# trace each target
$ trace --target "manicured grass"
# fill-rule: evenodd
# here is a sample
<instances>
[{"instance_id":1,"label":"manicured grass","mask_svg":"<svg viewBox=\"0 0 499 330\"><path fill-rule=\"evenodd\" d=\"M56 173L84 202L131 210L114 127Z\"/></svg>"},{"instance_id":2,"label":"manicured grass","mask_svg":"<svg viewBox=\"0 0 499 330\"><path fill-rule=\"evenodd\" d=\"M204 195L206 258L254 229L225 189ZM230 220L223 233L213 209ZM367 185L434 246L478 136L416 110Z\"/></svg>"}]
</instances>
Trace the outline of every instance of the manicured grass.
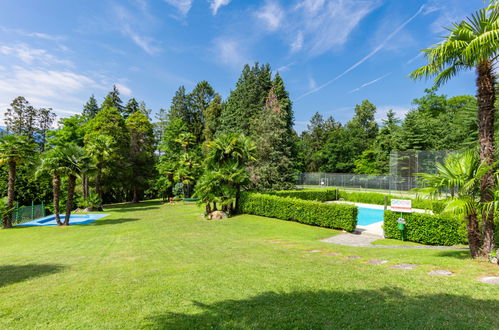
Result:
<instances>
[{"instance_id":1,"label":"manicured grass","mask_svg":"<svg viewBox=\"0 0 499 330\"><path fill-rule=\"evenodd\" d=\"M19 228L1 231L0 270L0 328L163 328L176 329L213 328L370 328L498 328L499 288L477 282L480 276L499 276L499 267L469 260L466 251L354 248L323 243L318 240L335 235L336 231L297 223L246 215L224 220L205 221L200 218L201 209L193 205L160 205L158 201L135 205L123 205L105 209L113 215L87 226L30 228ZM413 271L396 270L389 267L399 262L422 264ZM446 278L428 276L427 271L446 268L456 274ZM366 264L369 259L383 259L391 261L384 265ZM359 255L362 259L346 260L350 255ZM341 256L325 256L330 252L340 252ZM318 249L324 252L315 253L307 252Z\"/></svg>"},{"instance_id":2,"label":"manicured grass","mask_svg":"<svg viewBox=\"0 0 499 330\"><path fill-rule=\"evenodd\" d=\"M386 246L389 245L408 246L426 246L423 244L421 244L413 242L405 241L394 239L382 239L372 242L373 245L382 245Z\"/></svg>"}]
</instances>

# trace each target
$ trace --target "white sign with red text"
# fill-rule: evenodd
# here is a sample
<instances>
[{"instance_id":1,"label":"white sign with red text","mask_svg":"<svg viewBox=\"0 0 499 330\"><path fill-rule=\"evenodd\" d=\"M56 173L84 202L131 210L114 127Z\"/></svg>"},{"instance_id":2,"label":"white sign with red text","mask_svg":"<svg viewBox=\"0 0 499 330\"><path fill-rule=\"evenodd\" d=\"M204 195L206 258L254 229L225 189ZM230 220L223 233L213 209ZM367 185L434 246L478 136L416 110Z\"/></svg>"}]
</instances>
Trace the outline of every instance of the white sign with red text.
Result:
<instances>
[{"instance_id":1,"label":"white sign with red text","mask_svg":"<svg viewBox=\"0 0 499 330\"><path fill-rule=\"evenodd\" d=\"M400 212L404 212L408 213L412 212L412 202L411 200L393 199L391 201L391 211Z\"/></svg>"}]
</instances>

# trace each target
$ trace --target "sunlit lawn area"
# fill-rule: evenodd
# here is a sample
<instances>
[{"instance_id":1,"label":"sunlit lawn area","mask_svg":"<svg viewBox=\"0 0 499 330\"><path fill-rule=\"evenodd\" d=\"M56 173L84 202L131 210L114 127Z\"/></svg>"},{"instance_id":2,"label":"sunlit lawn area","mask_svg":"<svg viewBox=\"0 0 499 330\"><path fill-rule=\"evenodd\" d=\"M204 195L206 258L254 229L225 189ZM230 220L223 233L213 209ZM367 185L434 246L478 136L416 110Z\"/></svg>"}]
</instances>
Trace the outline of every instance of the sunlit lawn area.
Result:
<instances>
[{"instance_id":1,"label":"sunlit lawn area","mask_svg":"<svg viewBox=\"0 0 499 330\"><path fill-rule=\"evenodd\" d=\"M336 231L284 221L245 215L225 220L206 221L201 219L201 209L193 205L162 205L158 202L149 202L138 205L124 205L105 209L112 215L89 226L20 228L1 231L2 248L0 254L0 328L211 328L384 328L499 328L499 287L477 282L481 276L499 276L498 266L472 261L466 251L366 248L354 248L323 243L318 240L335 235ZM421 264L415 270L407 271L389 268L399 262ZM437 277L426 274L435 269L448 269L456 274L451 277ZM369 259L387 259L389 264L379 265L366 264ZM350 261L344 257L355 255L363 258ZM339 252L343 255L326 256L332 252ZM314 253L309 250L324 250Z\"/></svg>"}]
</instances>

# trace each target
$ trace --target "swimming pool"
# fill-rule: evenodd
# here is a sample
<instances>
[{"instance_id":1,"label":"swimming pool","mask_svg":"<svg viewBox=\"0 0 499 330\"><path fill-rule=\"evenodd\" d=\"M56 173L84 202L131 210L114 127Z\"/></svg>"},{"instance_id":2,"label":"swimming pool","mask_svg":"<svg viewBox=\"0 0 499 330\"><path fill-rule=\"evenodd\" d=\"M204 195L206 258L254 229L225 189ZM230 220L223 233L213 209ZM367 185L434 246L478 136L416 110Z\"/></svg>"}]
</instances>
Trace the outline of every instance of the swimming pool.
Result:
<instances>
[{"instance_id":1,"label":"swimming pool","mask_svg":"<svg viewBox=\"0 0 499 330\"><path fill-rule=\"evenodd\" d=\"M94 222L94 221L105 217L110 214L71 214L69 224L72 225L85 225ZM16 226L56 226L57 224L55 219L55 215L50 215L45 217L36 219L31 221L19 224ZM61 222L64 222L65 218L65 215L60 215Z\"/></svg>"},{"instance_id":2,"label":"swimming pool","mask_svg":"<svg viewBox=\"0 0 499 330\"><path fill-rule=\"evenodd\" d=\"M384 210L382 209L378 209L362 207L358 207L358 214L357 218L358 222L357 225L364 226L379 222L384 221Z\"/></svg>"}]
</instances>

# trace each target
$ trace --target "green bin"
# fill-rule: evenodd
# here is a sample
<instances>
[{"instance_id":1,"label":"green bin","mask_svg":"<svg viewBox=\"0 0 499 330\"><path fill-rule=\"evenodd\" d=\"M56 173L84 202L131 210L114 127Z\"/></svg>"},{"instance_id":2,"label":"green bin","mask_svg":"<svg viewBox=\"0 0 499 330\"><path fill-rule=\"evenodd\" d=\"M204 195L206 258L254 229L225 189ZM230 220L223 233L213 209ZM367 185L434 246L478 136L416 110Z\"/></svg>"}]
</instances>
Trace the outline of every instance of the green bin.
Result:
<instances>
[{"instance_id":1,"label":"green bin","mask_svg":"<svg viewBox=\"0 0 499 330\"><path fill-rule=\"evenodd\" d=\"M398 229L402 231L405 230L405 224L403 223L398 223Z\"/></svg>"}]
</instances>

